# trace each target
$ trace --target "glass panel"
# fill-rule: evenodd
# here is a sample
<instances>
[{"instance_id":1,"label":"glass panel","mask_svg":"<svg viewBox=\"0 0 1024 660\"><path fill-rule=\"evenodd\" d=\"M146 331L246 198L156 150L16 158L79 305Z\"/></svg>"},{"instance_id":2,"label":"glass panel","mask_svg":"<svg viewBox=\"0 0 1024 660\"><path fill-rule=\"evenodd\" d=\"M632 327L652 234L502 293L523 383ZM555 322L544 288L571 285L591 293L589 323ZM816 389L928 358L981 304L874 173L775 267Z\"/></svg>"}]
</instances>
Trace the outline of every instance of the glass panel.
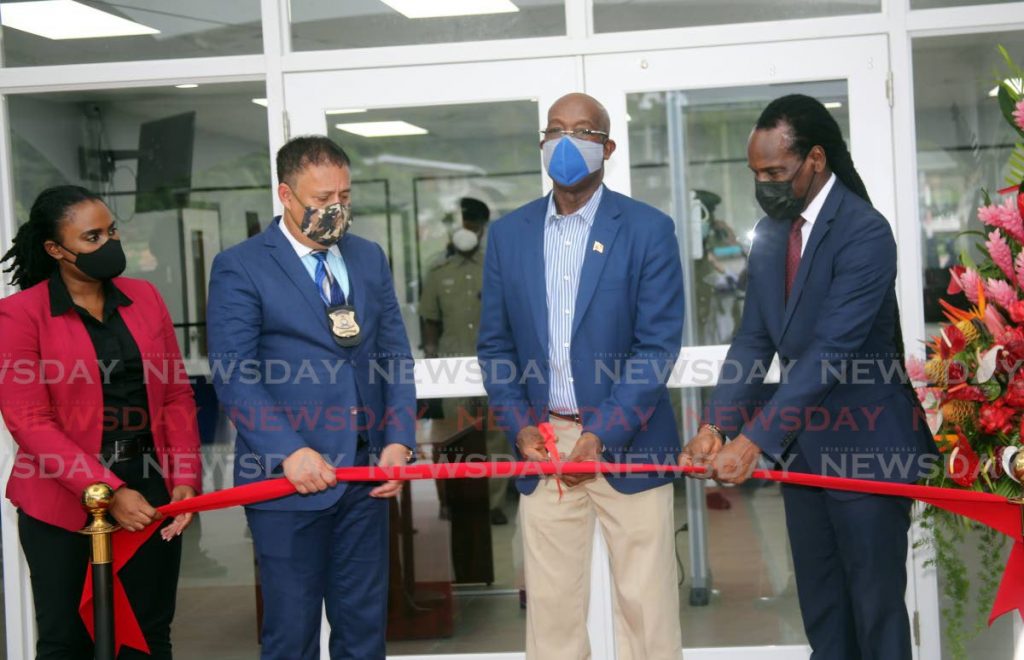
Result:
<instances>
[{"instance_id":1,"label":"glass panel","mask_svg":"<svg viewBox=\"0 0 1024 660\"><path fill-rule=\"evenodd\" d=\"M13 173L17 218L23 222L36 195L48 186L71 182L101 193L117 219L128 260L126 275L146 279L156 284L168 305L184 357L205 371L205 315L207 280L216 253L260 231L272 213L266 110L251 100L265 96L263 83L235 83L187 89L159 88L8 96L12 138Z\"/></svg>"},{"instance_id":2,"label":"glass panel","mask_svg":"<svg viewBox=\"0 0 1024 660\"><path fill-rule=\"evenodd\" d=\"M980 238L962 232L985 230L975 212L983 202L982 188L992 192L1006 185L1007 163L1018 137L1002 116L992 91L1004 66L996 45L1001 43L1015 57L1024 51L1024 31L914 39L912 44L920 217L924 267L924 310L927 336L935 335L944 319L938 301L943 298L961 307L969 305L964 297L946 295L949 279L948 268L956 263L961 252L970 251L977 260L981 255L975 250ZM990 628L981 625L978 637L968 643L970 657L1012 657L1014 635L1011 617L1003 617ZM966 563L966 579L974 585L981 565L976 533L970 532L957 551ZM988 604L975 603L971 597L961 622L968 631L974 629L978 607L987 611ZM950 641L946 636L948 626L943 624L943 658L949 658ZM940 595L951 579L939 568ZM952 604L943 596L942 607Z\"/></svg>"},{"instance_id":3,"label":"glass panel","mask_svg":"<svg viewBox=\"0 0 1024 660\"><path fill-rule=\"evenodd\" d=\"M389 604L388 655L407 655L522 652L525 646L525 619L520 613L523 579L521 544L517 523L518 491L506 480L471 479L446 481L416 481L404 490L399 506L391 511L397 515L391 538L392 570ZM485 460L512 460L504 433L487 427L486 398L434 399L426 417L418 422L417 435L420 462L457 462ZM492 518L494 509L500 510L503 520Z\"/></svg>"},{"instance_id":4,"label":"glass panel","mask_svg":"<svg viewBox=\"0 0 1024 660\"><path fill-rule=\"evenodd\" d=\"M596 33L742 23L834 16L879 12L881 8L881 0L779 0L771 2L722 2L718 0L594 0L594 27Z\"/></svg>"},{"instance_id":5,"label":"glass panel","mask_svg":"<svg viewBox=\"0 0 1024 660\"><path fill-rule=\"evenodd\" d=\"M272 216L266 110L251 100L265 96L263 82L203 86L187 90L160 88L8 96L17 218L23 222L36 195L47 186L64 183L80 184L103 195L118 221L129 264L126 275L152 281L162 293L179 333L178 342L185 353L198 405L204 467L204 491L232 487L231 467L235 433L219 408L212 386L202 374L207 370L205 351L205 311L207 278L214 255L262 229ZM241 508L206 513L185 534L173 641L178 657L252 658L258 656L256 575L251 542Z\"/></svg>"},{"instance_id":6,"label":"glass panel","mask_svg":"<svg viewBox=\"0 0 1024 660\"><path fill-rule=\"evenodd\" d=\"M379 242L388 253L409 338L415 354L445 357L474 354L479 320L479 293L482 280L482 255L480 249L468 257L457 255L450 235L461 226L481 235L480 241L485 244L487 220L496 218L541 195L540 156L536 134L538 111L535 101L525 101L373 110L344 114L328 113L328 134L345 148L352 161L354 184L353 207L353 232ZM367 137L375 128L386 135ZM403 126L378 122L405 122Z\"/></svg>"},{"instance_id":7,"label":"glass panel","mask_svg":"<svg viewBox=\"0 0 1024 660\"><path fill-rule=\"evenodd\" d=\"M746 147L751 129L768 101L789 93L810 94L827 103L845 134L849 134L848 95L845 81L714 89L635 93L627 95L632 195L676 218L687 286L687 344L710 345L730 343L738 327L744 299L746 260L755 223L763 216L755 200L753 178L747 166ZM715 585L708 604L700 604L709 575L693 573L694 566L688 546L689 533L680 534L679 551L687 576L681 595L684 646L692 647L806 644L800 617L780 491L776 485L751 482L738 489L689 489L701 502L687 504L682 483L677 485L677 520L706 527L709 544L708 557L697 552L699 570L709 562ZM702 400L710 391L685 390L672 392L685 436L695 431ZM737 516L736 510L750 513Z\"/></svg>"},{"instance_id":8,"label":"glass panel","mask_svg":"<svg viewBox=\"0 0 1024 660\"><path fill-rule=\"evenodd\" d=\"M915 39L913 43L914 80L920 218L923 233L924 287L924 311L928 334L934 334L944 319L938 300L947 297L948 271L963 250L974 250L977 239L960 235L966 231L982 231L984 227L977 218L976 210L983 202L983 189L993 191L1005 185L1007 163L1017 137L1001 115L996 99L990 96L996 85L996 72L1002 70L1003 61L995 45L1002 44L1012 53L1024 52L1024 31Z\"/></svg>"},{"instance_id":9,"label":"glass panel","mask_svg":"<svg viewBox=\"0 0 1024 660\"><path fill-rule=\"evenodd\" d=\"M297 51L426 44L566 35L565 0L476 0L454 3L431 3L418 0L359 0L351 2L336 2L332 0L290 0L291 14L292 48ZM443 12L436 11L437 4L458 6Z\"/></svg>"},{"instance_id":10,"label":"glass panel","mask_svg":"<svg viewBox=\"0 0 1024 660\"><path fill-rule=\"evenodd\" d=\"M0 0L0 21L3 25L3 66L28 66L161 59L263 53L260 0L227 0L216 2L201 0L178 0L172 4L161 0L133 0L129 2L58 0L60 6L29 0Z\"/></svg>"},{"instance_id":11,"label":"glass panel","mask_svg":"<svg viewBox=\"0 0 1024 660\"><path fill-rule=\"evenodd\" d=\"M1020 0L910 0L911 9L922 9L943 8L963 6L970 6L988 4L1007 4L1019 1Z\"/></svg>"},{"instance_id":12,"label":"glass panel","mask_svg":"<svg viewBox=\"0 0 1024 660\"><path fill-rule=\"evenodd\" d=\"M785 94L799 92L818 97L828 104L843 130L848 135L848 106L845 82L826 82L791 85L640 93L627 95L632 195L655 206L685 224L679 228L680 243L686 245L685 272L694 292L686 314L693 327L690 343L700 345L729 344L737 328L742 310L746 256L757 220L764 216L755 200L753 178L747 166L746 151L748 136L762 109L770 100Z\"/></svg>"}]
</instances>

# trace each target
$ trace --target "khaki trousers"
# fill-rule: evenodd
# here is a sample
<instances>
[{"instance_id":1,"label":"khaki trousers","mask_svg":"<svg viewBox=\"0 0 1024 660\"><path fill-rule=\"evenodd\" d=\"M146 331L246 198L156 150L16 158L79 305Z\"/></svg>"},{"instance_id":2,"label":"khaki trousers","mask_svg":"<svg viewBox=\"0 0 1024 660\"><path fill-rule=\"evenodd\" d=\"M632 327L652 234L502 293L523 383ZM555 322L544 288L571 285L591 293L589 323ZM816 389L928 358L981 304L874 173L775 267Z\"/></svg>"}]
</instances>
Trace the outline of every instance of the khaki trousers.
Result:
<instances>
[{"instance_id":1,"label":"khaki trousers","mask_svg":"<svg viewBox=\"0 0 1024 660\"><path fill-rule=\"evenodd\" d=\"M630 495L617 492L601 477L572 488L563 485L560 500L555 476L543 477L533 493L520 499L527 599L527 626L526 657L530 660L585 660L591 657L587 628L592 550L595 521L599 522L609 550L613 591L615 635L618 660L678 660L681 656L677 567L675 558L672 485L667 485ZM557 437L560 457L567 459L582 431L578 424L551 417Z\"/></svg>"}]
</instances>

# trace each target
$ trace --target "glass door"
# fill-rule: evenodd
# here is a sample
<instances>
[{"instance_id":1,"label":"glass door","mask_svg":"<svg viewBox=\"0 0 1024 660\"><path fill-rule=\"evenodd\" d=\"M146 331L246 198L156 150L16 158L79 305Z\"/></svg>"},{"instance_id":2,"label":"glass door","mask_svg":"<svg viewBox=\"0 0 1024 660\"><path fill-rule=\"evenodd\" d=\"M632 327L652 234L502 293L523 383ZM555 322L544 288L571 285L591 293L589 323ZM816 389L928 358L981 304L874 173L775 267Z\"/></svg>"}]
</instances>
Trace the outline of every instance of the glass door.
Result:
<instances>
[{"instance_id":1,"label":"glass door","mask_svg":"<svg viewBox=\"0 0 1024 660\"><path fill-rule=\"evenodd\" d=\"M504 435L487 427L484 391L474 364L482 272L481 250L466 258L456 251L452 237L462 228L486 237L488 223L545 193L537 131L548 107L562 94L582 87L577 59L561 58L498 63L427 66L414 68L295 74L286 77L285 94L291 135L324 133L342 145L352 160L354 232L379 243L390 258L396 290L417 363L419 404L424 417L416 429L421 461L461 461L509 455ZM526 622L521 607L522 570L514 489L507 483L469 481L412 483L394 510L388 653L392 656L510 653L522 655Z\"/></svg>"},{"instance_id":2,"label":"glass door","mask_svg":"<svg viewBox=\"0 0 1024 660\"><path fill-rule=\"evenodd\" d=\"M586 58L587 91L608 106L618 147L606 180L610 187L656 206L675 218L686 280L686 345L672 382L678 389L678 412L686 437L694 433L717 366L738 326L745 294L746 262L755 223L763 215L755 203L753 180L745 159L748 136L762 109L773 99L791 93L807 94L822 100L838 120L876 207L891 221L903 255L919 249L913 218L896 219L887 40L883 36L593 56ZM788 657L807 657L806 639L803 633L779 486L754 483L736 489L706 488L706 481L689 480L676 488L679 550L686 577L681 594L684 648L702 650L775 646L774 654L789 648ZM914 572L906 599L911 612L917 611Z\"/></svg>"}]
</instances>

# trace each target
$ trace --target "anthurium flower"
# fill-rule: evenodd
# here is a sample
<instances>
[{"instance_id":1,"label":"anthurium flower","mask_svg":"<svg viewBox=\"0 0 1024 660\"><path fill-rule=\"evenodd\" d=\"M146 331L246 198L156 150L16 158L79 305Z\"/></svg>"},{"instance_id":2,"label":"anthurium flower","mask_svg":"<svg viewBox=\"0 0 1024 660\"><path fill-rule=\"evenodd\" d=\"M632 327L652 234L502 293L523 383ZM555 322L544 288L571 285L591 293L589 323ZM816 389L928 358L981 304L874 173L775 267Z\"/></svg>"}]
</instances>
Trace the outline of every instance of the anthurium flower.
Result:
<instances>
[{"instance_id":1,"label":"anthurium flower","mask_svg":"<svg viewBox=\"0 0 1024 660\"><path fill-rule=\"evenodd\" d=\"M961 277L967 269L964 265L957 265L950 268L950 281L947 290L947 295L956 295L963 292L963 288L961 282Z\"/></svg>"},{"instance_id":2,"label":"anthurium flower","mask_svg":"<svg viewBox=\"0 0 1024 660\"><path fill-rule=\"evenodd\" d=\"M980 458L967 442L959 442L950 454L948 472L951 479L959 485L965 488L969 487L976 481L980 465Z\"/></svg>"},{"instance_id":3,"label":"anthurium flower","mask_svg":"<svg viewBox=\"0 0 1024 660\"><path fill-rule=\"evenodd\" d=\"M967 341L963 332L953 324L943 329L942 334L943 342L941 342L942 348L943 358L947 359L960 352L966 347Z\"/></svg>"},{"instance_id":4,"label":"anthurium flower","mask_svg":"<svg viewBox=\"0 0 1024 660\"><path fill-rule=\"evenodd\" d=\"M1019 327L1013 327L1006 330L999 339L999 343L1003 345L1010 364L1004 360L1004 370L1010 371L1009 367L1015 367L1017 363L1024 361L1024 331Z\"/></svg>"}]
</instances>

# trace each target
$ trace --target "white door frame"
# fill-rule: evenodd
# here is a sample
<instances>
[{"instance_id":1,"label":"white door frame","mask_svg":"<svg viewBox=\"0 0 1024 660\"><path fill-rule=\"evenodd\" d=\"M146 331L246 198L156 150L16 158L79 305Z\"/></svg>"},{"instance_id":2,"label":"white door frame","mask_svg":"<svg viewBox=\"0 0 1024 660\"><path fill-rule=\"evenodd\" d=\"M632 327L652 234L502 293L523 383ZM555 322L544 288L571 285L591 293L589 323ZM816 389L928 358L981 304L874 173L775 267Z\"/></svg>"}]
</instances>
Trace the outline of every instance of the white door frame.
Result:
<instances>
[{"instance_id":1,"label":"white door frame","mask_svg":"<svg viewBox=\"0 0 1024 660\"><path fill-rule=\"evenodd\" d=\"M889 60L889 40L886 34L770 43L592 55L585 56L586 90L607 106L618 146L605 179L612 188L629 195L631 188L628 131L614 128L627 126L627 94L637 92L704 89L835 80L846 80L850 110L848 142L875 207L889 220L897 240L899 261L913 268L920 263L920 233L916 212L916 198L902 200L901 213L897 213L896 174L893 140L892 81ZM921 530L911 529L909 541L907 606L913 617L918 644L914 648L914 658L938 657L940 633L939 611L935 602L936 580L934 571L923 567L927 557L913 548ZM898 276L897 290L904 309L919 310L923 306L919 271L916 277ZM919 322L904 323L904 345L917 346L920 335ZM704 357L722 351L726 347L694 347L693 351Z\"/></svg>"}]
</instances>

